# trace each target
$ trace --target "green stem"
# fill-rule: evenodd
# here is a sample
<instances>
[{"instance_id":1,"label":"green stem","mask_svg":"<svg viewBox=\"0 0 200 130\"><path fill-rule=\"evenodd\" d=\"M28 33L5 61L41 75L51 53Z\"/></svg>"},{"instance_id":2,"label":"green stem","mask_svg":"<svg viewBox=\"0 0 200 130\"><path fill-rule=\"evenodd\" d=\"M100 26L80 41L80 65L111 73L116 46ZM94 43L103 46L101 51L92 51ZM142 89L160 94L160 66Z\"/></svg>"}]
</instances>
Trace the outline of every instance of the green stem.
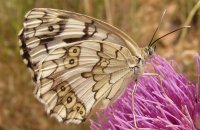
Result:
<instances>
[{"instance_id":1,"label":"green stem","mask_svg":"<svg viewBox=\"0 0 200 130\"><path fill-rule=\"evenodd\" d=\"M187 18L185 23L183 24L185 25L189 25L191 23L192 19L200 7L200 0L197 2L197 3L190 12L188 17ZM182 42L182 41L185 37L187 33L187 29L183 29L181 32L180 38L179 39L178 44Z\"/></svg>"}]
</instances>

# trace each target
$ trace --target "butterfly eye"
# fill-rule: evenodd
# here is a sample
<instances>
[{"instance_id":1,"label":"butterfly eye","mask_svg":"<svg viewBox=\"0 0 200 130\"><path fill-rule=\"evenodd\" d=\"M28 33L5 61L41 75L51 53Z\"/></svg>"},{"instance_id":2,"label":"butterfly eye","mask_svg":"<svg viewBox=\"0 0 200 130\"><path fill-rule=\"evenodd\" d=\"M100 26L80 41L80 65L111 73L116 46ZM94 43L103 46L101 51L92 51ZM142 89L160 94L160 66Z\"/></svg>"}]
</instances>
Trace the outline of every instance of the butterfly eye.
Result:
<instances>
[{"instance_id":1,"label":"butterfly eye","mask_svg":"<svg viewBox=\"0 0 200 130\"><path fill-rule=\"evenodd\" d=\"M150 56L153 55L154 51L154 48L153 47L149 47L148 49L148 53Z\"/></svg>"},{"instance_id":2,"label":"butterfly eye","mask_svg":"<svg viewBox=\"0 0 200 130\"><path fill-rule=\"evenodd\" d=\"M71 92L72 93L68 93L62 100L62 102L66 107L67 108L72 108L74 106L76 102L76 98L75 94Z\"/></svg>"}]
</instances>

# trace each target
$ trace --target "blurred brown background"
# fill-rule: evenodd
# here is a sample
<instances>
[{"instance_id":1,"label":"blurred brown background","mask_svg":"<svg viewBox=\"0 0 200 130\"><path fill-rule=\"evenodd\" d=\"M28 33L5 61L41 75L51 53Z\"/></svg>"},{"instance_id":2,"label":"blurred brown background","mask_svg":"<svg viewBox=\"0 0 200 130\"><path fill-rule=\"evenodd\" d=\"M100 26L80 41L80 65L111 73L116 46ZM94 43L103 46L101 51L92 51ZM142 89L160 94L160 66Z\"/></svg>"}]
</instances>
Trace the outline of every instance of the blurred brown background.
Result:
<instances>
[{"instance_id":1,"label":"blurred brown background","mask_svg":"<svg viewBox=\"0 0 200 130\"><path fill-rule=\"evenodd\" d=\"M196 12L192 15L191 14L192 9L199 0L129 0L50 0L0 0L0 130L66 130L89 129L89 123L76 126L77 125L66 125L58 123L56 120L47 116L44 110L44 106L41 104L34 98L33 93L34 87L29 73L21 59L19 52L17 35L23 23L23 17L27 11L35 7L45 7L61 9L77 12L89 15L99 19L103 20L112 24L119 28L131 36L141 47L148 44L159 22L162 13L164 9L167 9L167 13L159 30L156 36L156 38L180 26L184 25L189 15L191 16L189 23L192 27L185 35L180 36L180 32L171 34L171 35L159 41L156 52L169 60L174 59L180 66L180 70L186 74L193 81L195 81L196 75L194 67L194 55L200 52L200 11Z\"/></svg>"}]
</instances>

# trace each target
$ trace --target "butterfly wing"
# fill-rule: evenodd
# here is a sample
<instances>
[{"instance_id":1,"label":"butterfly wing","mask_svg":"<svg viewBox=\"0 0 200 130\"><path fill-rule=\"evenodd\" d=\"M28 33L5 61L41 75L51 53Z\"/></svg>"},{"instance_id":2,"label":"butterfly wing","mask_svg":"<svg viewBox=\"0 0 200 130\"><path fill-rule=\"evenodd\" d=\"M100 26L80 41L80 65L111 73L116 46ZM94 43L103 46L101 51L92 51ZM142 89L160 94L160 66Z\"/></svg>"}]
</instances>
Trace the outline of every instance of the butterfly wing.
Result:
<instances>
[{"instance_id":1,"label":"butterfly wing","mask_svg":"<svg viewBox=\"0 0 200 130\"><path fill-rule=\"evenodd\" d=\"M40 101L46 105L47 112L61 121L68 123L79 123L86 119L93 108L104 101L111 101L115 99L123 90L122 83L130 74L130 66L134 66L138 61L137 56L133 57L131 52L123 46L132 42L125 34L113 27L105 23L83 15L70 12L51 9L32 9L25 17L24 27L19 34L19 37L21 45L21 53L24 61L30 69L32 73L33 79L36 84L35 95Z\"/></svg>"},{"instance_id":2,"label":"butterfly wing","mask_svg":"<svg viewBox=\"0 0 200 130\"><path fill-rule=\"evenodd\" d=\"M39 52L31 55L37 55L29 60L34 64L36 64L33 69L34 75L37 75L36 84L37 85L35 93L36 97L43 103L46 105L47 112L56 117L60 121L68 123L79 123L85 120L94 107L99 103L106 101L111 101L115 99L116 95L120 94L124 88L121 86L123 82L131 73L129 66L130 63L136 63L136 61L131 61L127 58L131 56L130 51L124 47L116 44L99 41L85 41L77 42L69 46L65 45L53 51L46 57L41 58L38 63L36 63L41 56L43 52ZM56 56L58 53L62 54L59 58Z\"/></svg>"},{"instance_id":3,"label":"butterfly wing","mask_svg":"<svg viewBox=\"0 0 200 130\"><path fill-rule=\"evenodd\" d=\"M43 43L48 42L55 40L60 41L64 41L63 40L69 43L82 40L92 40L92 39L112 42L126 47L130 50L133 55L135 55L135 54L139 48L135 42L128 36L123 32L113 26L108 24L104 22L85 15L67 11L53 9L43 8L35 8L28 12L25 16L24 23L24 27L23 31L24 35L24 40L29 43L26 45L30 48L31 48ZM30 40L31 37L35 37L34 39Z\"/></svg>"}]
</instances>

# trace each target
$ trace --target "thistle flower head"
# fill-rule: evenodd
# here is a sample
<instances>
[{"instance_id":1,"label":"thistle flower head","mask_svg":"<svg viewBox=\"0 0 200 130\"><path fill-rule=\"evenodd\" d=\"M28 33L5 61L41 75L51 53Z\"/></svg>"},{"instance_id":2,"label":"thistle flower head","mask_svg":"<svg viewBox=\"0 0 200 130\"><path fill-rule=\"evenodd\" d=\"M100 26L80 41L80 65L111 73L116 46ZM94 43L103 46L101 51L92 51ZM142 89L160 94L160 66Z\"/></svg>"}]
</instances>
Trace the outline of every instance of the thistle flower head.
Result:
<instances>
[{"instance_id":1,"label":"thistle flower head","mask_svg":"<svg viewBox=\"0 0 200 130\"><path fill-rule=\"evenodd\" d=\"M134 96L134 111L132 111L132 95L133 83L129 84L124 94L114 103L102 111L103 116L97 113L97 121L91 121L91 128L94 130L102 129L119 130L130 130L135 129L134 125L134 121L133 114L135 113L137 125L139 129L150 130L158 129L173 130L195 130L200 129L200 96L199 98L200 90L200 86L196 86L189 81L185 76L176 72L170 64L170 63L156 55L154 58L150 60L150 63L154 68L157 74L159 74L161 78L154 76L141 76L138 81L138 88L136 93ZM198 61L197 66L198 73L200 73L199 66ZM197 58L200 62L200 57L198 54Z\"/></svg>"}]
</instances>

